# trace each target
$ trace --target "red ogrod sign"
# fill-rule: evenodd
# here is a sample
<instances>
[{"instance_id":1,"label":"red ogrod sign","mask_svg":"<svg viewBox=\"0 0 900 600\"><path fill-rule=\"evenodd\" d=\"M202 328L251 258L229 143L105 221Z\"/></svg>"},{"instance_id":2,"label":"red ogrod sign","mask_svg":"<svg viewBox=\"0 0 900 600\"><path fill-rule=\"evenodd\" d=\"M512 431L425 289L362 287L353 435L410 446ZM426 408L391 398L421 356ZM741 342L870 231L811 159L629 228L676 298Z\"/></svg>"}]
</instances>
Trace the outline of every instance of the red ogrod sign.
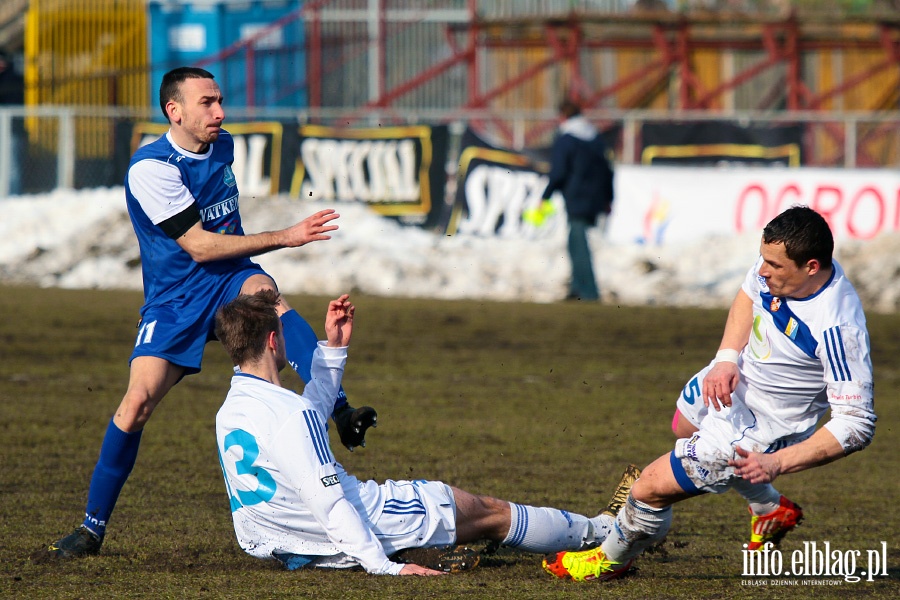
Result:
<instances>
[{"instance_id":1,"label":"red ogrod sign","mask_svg":"<svg viewBox=\"0 0 900 600\"><path fill-rule=\"evenodd\" d=\"M705 235L736 235L757 232L773 217L792 205L805 204L820 212L829 222L836 238L867 240L880 234L900 231L900 174L887 170L740 168L725 169L686 167L677 168L621 166L616 169L616 196L609 233L612 241L660 244L694 240Z\"/></svg>"},{"instance_id":2,"label":"red ogrod sign","mask_svg":"<svg viewBox=\"0 0 900 600\"><path fill-rule=\"evenodd\" d=\"M822 182L810 185L805 190L799 182L788 183L771 189L761 182L756 182L746 186L739 195L735 213L735 227L738 232L759 229L773 217L790 206L796 204L806 204L820 213L828 220L832 230L859 239L871 239L880 233L900 230L900 188L896 184L891 188L872 184L856 185L845 185L835 182Z\"/></svg>"}]
</instances>

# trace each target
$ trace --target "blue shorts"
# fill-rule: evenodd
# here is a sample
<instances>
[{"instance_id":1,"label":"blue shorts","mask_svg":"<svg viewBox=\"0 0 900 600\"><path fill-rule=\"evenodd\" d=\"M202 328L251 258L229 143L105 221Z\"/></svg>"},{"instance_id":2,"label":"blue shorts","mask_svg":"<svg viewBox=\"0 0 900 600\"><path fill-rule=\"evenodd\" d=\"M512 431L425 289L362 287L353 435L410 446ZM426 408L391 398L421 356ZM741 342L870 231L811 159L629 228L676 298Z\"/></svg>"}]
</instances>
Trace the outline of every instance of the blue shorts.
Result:
<instances>
[{"instance_id":1,"label":"blue shorts","mask_svg":"<svg viewBox=\"0 0 900 600\"><path fill-rule=\"evenodd\" d=\"M199 372L206 343L215 339L215 314L218 309L238 296L245 281L252 275L269 275L256 264L229 274L209 278L207 287L194 287L189 290L189 295L184 295L162 304L144 307L133 352L128 363L140 356L151 356L158 357L185 368L185 376Z\"/></svg>"}]
</instances>

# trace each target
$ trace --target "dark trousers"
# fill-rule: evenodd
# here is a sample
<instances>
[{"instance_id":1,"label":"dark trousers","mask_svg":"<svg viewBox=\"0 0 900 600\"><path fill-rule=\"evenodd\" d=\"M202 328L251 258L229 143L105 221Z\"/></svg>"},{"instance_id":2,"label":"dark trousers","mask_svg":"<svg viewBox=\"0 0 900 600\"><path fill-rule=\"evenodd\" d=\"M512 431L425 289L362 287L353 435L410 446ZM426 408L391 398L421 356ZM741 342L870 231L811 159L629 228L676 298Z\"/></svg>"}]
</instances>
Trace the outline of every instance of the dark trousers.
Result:
<instances>
[{"instance_id":1,"label":"dark trousers","mask_svg":"<svg viewBox=\"0 0 900 600\"><path fill-rule=\"evenodd\" d=\"M599 293L592 264L592 258L587 236L587 230L592 224L586 219L569 217L568 251L570 256L572 271L569 296L585 300L599 300Z\"/></svg>"}]
</instances>

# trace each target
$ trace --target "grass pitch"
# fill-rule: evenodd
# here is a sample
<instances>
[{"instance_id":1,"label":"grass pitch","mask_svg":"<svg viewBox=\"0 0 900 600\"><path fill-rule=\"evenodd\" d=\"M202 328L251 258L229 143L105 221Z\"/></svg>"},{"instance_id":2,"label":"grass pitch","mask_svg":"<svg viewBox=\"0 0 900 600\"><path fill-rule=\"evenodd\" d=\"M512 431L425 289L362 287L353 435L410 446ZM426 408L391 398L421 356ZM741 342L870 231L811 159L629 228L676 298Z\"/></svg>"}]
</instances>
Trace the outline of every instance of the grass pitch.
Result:
<instances>
[{"instance_id":1,"label":"grass pitch","mask_svg":"<svg viewBox=\"0 0 900 600\"><path fill-rule=\"evenodd\" d=\"M542 572L538 556L500 550L472 572L440 578L374 577L364 573L288 572L244 554L236 543L215 448L214 415L226 393L232 368L218 344L208 345L203 373L186 379L169 394L147 426L136 466L119 500L100 556L51 565L38 559L42 548L80 523L89 480L107 422L125 390L140 293L0 287L0 501L0 598L500 598L900 598L900 518L894 506L900 494L897 478L900 412L900 315L870 315L879 420L875 441L867 450L828 466L778 479L778 488L805 508L806 522L781 544L785 562L807 542L862 554L855 571L864 570L867 551L886 547L888 575L852 584L839 577L744 577L741 548L750 527L744 503L735 493L701 497L676 505L673 528L661 550L638 559L635 576L601 585L556 581ZM368 434L368 447L349 454L333 437L336 457L358 478L440 479L468 490L520 502L595 514L606 502L627 462L644 465L672 448L671 415L682 385L716 353L726 311L571 304L543 305L354 297L358 318L344 384L353 405L371 404L379 411L379 427ZM322 333L326 297L291 297L292 304ZM286 383L299 390L300 380L291 372Z\"/></svg>"}]
</instances>

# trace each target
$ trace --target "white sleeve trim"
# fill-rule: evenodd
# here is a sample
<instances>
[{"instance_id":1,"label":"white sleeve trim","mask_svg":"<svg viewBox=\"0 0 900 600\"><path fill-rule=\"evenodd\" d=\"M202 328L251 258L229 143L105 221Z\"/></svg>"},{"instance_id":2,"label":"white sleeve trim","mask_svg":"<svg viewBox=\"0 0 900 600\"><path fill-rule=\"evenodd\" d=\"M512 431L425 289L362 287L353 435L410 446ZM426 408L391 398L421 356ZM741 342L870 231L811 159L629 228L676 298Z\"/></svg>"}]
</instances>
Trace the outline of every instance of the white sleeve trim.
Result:
<instances>
[{"instance_id":1,"label":"white sleeve trim","mask_svg":"<svg viewBox=\"0 0 900 600\"><path fill-rule=\"evenodd\" d=\"M322 412L326 419L331 414L341 383L346 362L348 347L330 348L326 342L320 340L313 355L311 366L311 378L301 395Z\"/></svg>"},{"instance_id":2,"label":"white sleeve trim","mask_svg":"<svg viewBox=\"0 0 900 600\"><path fill-rule=\"evenodd\" d=\"M128 182L130 190L151 222L157 225L163 221L181 212L193 203L195 199L183 183L180 170L174 165L159 160L147 158L136 163L128 170Z\"/></svg>"}]
</instances>

